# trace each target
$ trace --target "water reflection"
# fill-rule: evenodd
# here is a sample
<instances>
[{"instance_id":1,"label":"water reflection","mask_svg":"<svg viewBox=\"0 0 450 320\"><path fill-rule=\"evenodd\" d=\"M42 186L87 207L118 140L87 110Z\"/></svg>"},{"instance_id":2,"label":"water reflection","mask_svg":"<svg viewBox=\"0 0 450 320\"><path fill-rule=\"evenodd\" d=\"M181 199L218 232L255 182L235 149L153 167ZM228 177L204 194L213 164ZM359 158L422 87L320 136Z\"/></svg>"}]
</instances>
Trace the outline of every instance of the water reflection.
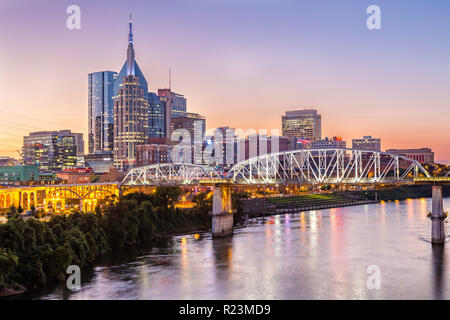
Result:
<instances>
[{"instance_id":1,"label":"water reflection","mask_svg":"<svg viewBox=\"0 0 450 320\"><path fill-rule=\"evenodd\" d=\"M445 271L444 267L445 263L444 258L444 245L432 245L432 262L433 280L434 286L432 291L434 292L434 299L440 300L443 299L443 294L445 287Z\"/></svg>"},{"instance_id":2,"label":"water reflection","mask_svg":"<svg viewBox=\"0 0 450 320\"><path fill-rule=\"evenodd\" d=\"M208 233L174 237L152 248L128 249L101 259L96 266L83 273L82 288L79 292L70 292L61 285L37 296L46 299L258 299L450 299L448 283L450 279L445 271L448 252L445 247L433 246L429 243L430 221L425 216L431 205L429 198L397 202L393 201L370 205L321 210L276 216L252 221L246 229L238 229L232 237L213 240ZM369 265L378 265L382 273L382 286L380 290L369 290L366 285L367 275L366 270Z\"/></svg>"}]
</instances>

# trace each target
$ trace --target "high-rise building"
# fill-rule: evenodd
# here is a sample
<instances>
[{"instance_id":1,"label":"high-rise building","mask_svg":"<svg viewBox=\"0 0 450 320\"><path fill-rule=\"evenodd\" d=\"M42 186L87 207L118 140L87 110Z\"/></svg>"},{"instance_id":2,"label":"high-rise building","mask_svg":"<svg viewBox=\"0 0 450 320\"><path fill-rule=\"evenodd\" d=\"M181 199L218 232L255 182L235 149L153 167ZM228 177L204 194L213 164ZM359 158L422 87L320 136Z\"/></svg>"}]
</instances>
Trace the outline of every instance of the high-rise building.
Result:
<instances>
[{"instance_id":1,"label":"high-rise building","mask_svg":"<svg viewBox=\"0 0 450 320\"><path fill-rule=\"evenodd\" d=\"M88 74L88 148L90 154L103 151L112 152L113 148L113 138L114 134L113 130L114 120L113 96L114 88L114 83L117 77L117 73L112 71L102 71Z\"/></svg>"},{"instance_id":2,"label":"high-rise building","mask_svg":"<svg viewBox=\"0 0 450 320\"><path fill-rule=\"evenodd\" d=\"M163 101L167 103L167 104L170 108L171 112L171 116L172 118L185 116L186 112L186 98L182 95L171 91L171 89L158 89L158 95L161 99Z\"/></svg>"},{"instance_id":3,"label":"high-rise building","mask_svg":"<svg viewBox=\"0 0 450 320\"><path fill-rule=\"evenodd\" d=\"M83 133L71 133L69 130L69 133L73 135L75 140L75 144L77 149L77 153L76 153L78 157L84 157L84 142Z\"/></svg>"},{"instance_id":4,"label":"high-rise building","mask_svg":"<svg viewBox=\"0 0 450 320\"><path fill-rule=\"evenodd\" d=\"M22 149L22 160L25 165L38 165L40 170L53 172L76 167L77 161L77 147L75 135L69 130L63 130L59 131L48 131L34 132L24 137L24 143Z\"/></svg>"},{"instance_id":5,"label":"high-rise building","mask_svg":"<svg viewBox=\"0 0 450 320\"><path fill-rule=\"evenodd\" d=\"M120 170L128 170L136 165L136 146L145 143L148 138L148 84L135 59L135 54L133 44L132 24L130 16L127 58L114 84L114 94L113 98L114 104L114 166Z\"/></svg>"},{"instance_id":6,"label":"high-rise building","mask_svg":"<svg viewBox=\"0 0 450 320\"><path fill-rule=\"evenodd\" d=\"M165 108L165 116L166 134L166 138L170 140L171 124L171 119L173 118L186 117L186 100L184 96L171 91L171 89L158 89L158 95L160 99L163 103Z\"/></svg>"},{"instance_id":7,"label":"high-rise building","mask_svg":"<svg viewBox=\"0 0 450 320\"><path fill-rule=\"evenodd\" d=\"M149 123L148 125L149 135L150 138L166 138L166 119L165 121L166 115L165 106L156 93L148 93L149 107L149 115L148 119Z\"/></svg>"},{"instance_id":8,"label":"high-rise building","mask_svg":"<svg viewBox=\"0 0 450 320\"><path fill-rule=\"evenodd\" d=\"M363 150L377 151L381 151L381 139L377 138L373 138L372 136L365 136L361 139L353 139L352 142L352 149Z\"/></svg>"},{"instance_id":9,"label":"high-rise building","mask_svg":"<svg viewBox=\"0 0 450 320\"><path fill-rule=\"evenodd\" d=\"M198 164L203 164L203 148L205 147L204 140L206 129L206 121L205 117L199 114L195 113L185 113L185 115L181 117L177 117L171 118L170 133L171 138L174 131L180 129L184 129L189 132L191 149L191 162ZM187 139L186 138L183 134L183 139ZM183 143L189 142L184 140Z\"/></svg>"},{"instance_id":10,"label":"high-rise building","mask_svg":"<svg viewBox=\"0 0 450 320\"><path fill-rule=\"evenodd\" d=\"M305 139L310 141L319 140L321 139L321 115L315 110L308 110L300 110L286 111L284 116L282 116L282 135L290 138L294 138Z\"/></svg>"},{"instance_id":11,"label":"high-rise building","mask_svg":"<svg viewBox=\"0 0 450 320\"><path fill-rule=\"evenodd\" d=\"M200 114L194 113L185 113L185 115L181 117L171 117L171 124L170 128L172 134L175 129L184 129L188 130L191 136L192 142L195 138L203 140L206 129L206 118ZM195 123L199 123L199 131L195 131Z\"/></svg>"}]
</instances>

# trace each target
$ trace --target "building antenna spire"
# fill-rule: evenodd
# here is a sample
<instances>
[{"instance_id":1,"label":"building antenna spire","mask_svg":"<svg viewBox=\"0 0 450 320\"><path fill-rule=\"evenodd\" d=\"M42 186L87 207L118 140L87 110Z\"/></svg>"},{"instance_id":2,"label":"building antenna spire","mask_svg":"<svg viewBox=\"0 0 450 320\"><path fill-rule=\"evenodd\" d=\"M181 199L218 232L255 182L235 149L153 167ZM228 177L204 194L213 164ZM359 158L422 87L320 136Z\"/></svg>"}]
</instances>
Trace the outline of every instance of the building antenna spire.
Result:
<instances>
[{"instance_id":1,"label":"building antenna spire","mask_svg":"<svg viewBox=\"0 0 450 320\"><path fill-rule=\"evenodd\" d=\"M127 52L127 75L135 75L135 55L133 46L133 42L132 23L132 18L131 13L130 11L129 30L129 42Z\"/></svg>"},{"instance_id":2,"label":"building antenna spire","mask_svg":"<svg viewBox=\"0 0 450 320\"><path fill-rule=\"evenodd\" d=\"M130 11L129 27L129 43L132 44L133 42L132 26L132 16Z\"/></svg>"},{"instance_id":3,"label":"building antenna spire","mask_svg":"<svg viewBox=\"0 0 450 320\"><path fill-rule=\"evenodd\" d=\"M171 92L171 69L169 66L169 89Z\"/></svg>"}]
</instances>

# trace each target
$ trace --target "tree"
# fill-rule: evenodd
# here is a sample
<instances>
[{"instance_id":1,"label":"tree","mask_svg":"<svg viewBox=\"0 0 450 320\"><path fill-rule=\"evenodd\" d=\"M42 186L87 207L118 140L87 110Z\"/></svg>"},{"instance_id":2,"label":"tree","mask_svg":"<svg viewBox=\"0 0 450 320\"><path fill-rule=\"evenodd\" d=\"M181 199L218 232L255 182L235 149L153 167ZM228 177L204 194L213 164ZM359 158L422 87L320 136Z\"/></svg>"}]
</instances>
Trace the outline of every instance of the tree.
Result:
<instances>
[{"instance_id":1,"label":"tree","mask_svg":"<svg viewBox=\"0 0 450 320\"><path fill-rule=\"evenodd\" d=\"M18 257L11 252L11 250L3 248L0 248L0 288L4 287L8 282L10 276L14 270L18 265Z\"/></svg>"},{"instance_id":2,"label":"tree","mask_svg":"<svg viewBox=\"0 0 450 320\"><path fill-rule=\"evenodd\" d=\"M212 209L212 200L211 198L207 199L207 194L206 192L202 192L197 194L193 196L192 202L194 203L194 207L197 209L200 214L207 215Z\"/></svg>"},{"instance_id":3,"label":"tree","mask_svg":"<svg viewBox=\"0 0 450 320\"><path fill-rule=\"evenodd\" d=\"M182 189L178 187L168 187L162 186L164 187L157 187L154 197L153 203L156 208L165 208L174 207L182 193Z\"/></svg>"}]
</instances>

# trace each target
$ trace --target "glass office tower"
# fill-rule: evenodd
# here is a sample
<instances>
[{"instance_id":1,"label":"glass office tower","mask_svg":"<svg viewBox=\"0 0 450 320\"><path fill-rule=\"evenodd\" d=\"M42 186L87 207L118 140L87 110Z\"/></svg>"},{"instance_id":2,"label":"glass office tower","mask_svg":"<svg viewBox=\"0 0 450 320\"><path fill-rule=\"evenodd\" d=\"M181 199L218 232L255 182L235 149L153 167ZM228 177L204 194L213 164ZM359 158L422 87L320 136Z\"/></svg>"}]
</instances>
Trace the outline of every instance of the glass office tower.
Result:
<instances>
[{"instance_id":1,"label":"glass office tower","mask_svg":"<svg viewBox=\"0 0 450 320\"><path fill-rule=\"evenodd\" d=\"M171 89L158 89L158 95L162 101L166 103L171 111L171 118L182 117L186 116L186 105L187 105L185 96L171 91Z\"/></svg>"},{"instance_id":2,"label":"glass office tower","mask_svg":"<svg viewBox=\"0 0 450 320\"><path fill-rule=\"evenodd\" d=\"M113 127L114 123L113 104L113 93L114 83L117 77L117 73L112 71L102 71L88 74L88 136L89 152L90 154L98 152L112 152L113 148Z\"/></svg>"},{"instance_id":3,"label":"glass office tower","mask_svg":"<svg viewBox=\"0 0 450 320\"><path fill-rule=\"evenodd\" d=\"M60 131L47 131L33 132L23 138L22 156L23 164L29 166L34 165L38 165L41 171L50 172L55 172L76 167L77 157L76 133L73 133L69 130L62 130Z\"/></svg>"},{"instance_id":4,"label":"glass office tower","mask_svg":"<svg viewBox=\"0 0 450 320\"><path fill-rule=\"evenodd\" d=\"M160 99L156 93L148 93L149 107L149 126L148 124L149 136L151 138L162 138L166 137L165 108L164 103Z\"/></svg>"}]
</instances>

